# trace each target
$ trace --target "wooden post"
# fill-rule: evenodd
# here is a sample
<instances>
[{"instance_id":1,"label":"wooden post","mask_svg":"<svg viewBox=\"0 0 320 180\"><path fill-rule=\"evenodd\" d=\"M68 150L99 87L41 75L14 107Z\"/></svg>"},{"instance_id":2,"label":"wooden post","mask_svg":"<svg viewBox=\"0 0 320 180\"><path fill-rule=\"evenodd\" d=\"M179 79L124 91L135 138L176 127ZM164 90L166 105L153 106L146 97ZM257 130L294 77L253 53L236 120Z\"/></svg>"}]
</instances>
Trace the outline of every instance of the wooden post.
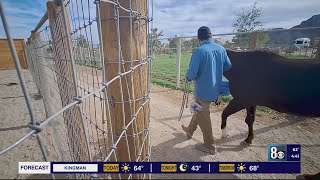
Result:
<instances>
[{"instance_id":1,"label":"wooden post","mask_svg":"<svg viewBox=\"0 0 320 180\"><path fill-rule=\"evenodd\" d=\"M250 38L250 51L252 51L256 50L256 46L257 42L258 34L257 32L252 32Z\"/></svg>"},{"instance_id":2,"label":"wooden post","mask_svg":"<svg viewBox=\"0 0 320 180\"><path fill-rule=\"evenodd\" d=\"M67 22L69 31L65 32L61 10L61 6L55 5L57 4L49 0L47 3L47 10L49 22L52 41L53 52L54 62L54 67L57 74L56 76L62 103L63 107L74 101L75 91L73 84L71 65L67 60L70 59L69 53L67 47L66 36L70 36L70 24ZM84 128L82 122L82 116L79 106L73 106L64 112L63 116L66 127L67 134L69 142L69 148L74 161L89 161L89 156L85 137Z\"/></svg>"},{"instance_id":3,"label":"wooden post","mask_svg":"<svg viewBox=\"0 0 320 180\"><path fill-rule=\"evenodd\" d=\"M23 58L21 59L23 60L21 64L22 66L22 68L27 69L28 69L28 66L26 54L25 52L26 52L25 46L26 44L24 39L21 40L22 46L22 53L21 51L22 55Z\"/></svg>"},{"instance_id":4,"label":"wooden post","mask_svg":"<svg viewBox=\"0 0 320 180\"><path fill-rule=\"evenodd\" d=\"M182 40L179 36L176 40L177 40L177 52L176 67L176 87L179 88L180 88L180 81L181 73L180 69L181 57L181 52Z\"/></svg>"},{"instance_id":5,"label":"wooden post","mask_svg":"<svg viewBox=\"0 0 320 180\"><path fill-rule=\"evenodd\" d=\"M44 83L44 78L46 78L46 77L41 75L41 73L44 73L44 69L42 66L42 65L45 61L43 60L44 56L43 49L41 48L36 48L36 47L40 47L42 46L40 37L37 32L32 31L31 34L32 41L35 48L34 51L35 53L38 57L34 59L36 61L35 65L34 63L35 69L38 79L39 82L36 83L38 90L39 94L41 94L42 95L45 108L46 116L47 118L51 116L53 114L49 114L48 109L52 109L48 107L47 108L47 104L45 101L46 99L44 90L48 89L46 83Z\"/></svg>"},{"instance_id":6,"label":"wooden post","mask_svg":"<svg viewBox=\"0 0 320 180\"><path fill-rule=\"evenodd\" d=\"M145 61L147 56L147 19L139 19L132 14L132 23L130 23L130 13L119 8L119 23L120 27L117 26L118 20L114 18L117 13L115 5L107 2L100 1L101 33L103 41L104 59L106 76L105 78L107 82L116 77L119 73L119 68L121 73L125 72L130 70L131 64L130 60L132 60L132 67L138 65L141 61ZM127 124L131 121L132 117L131 111L137 112L140 107L146 100L144 97L148 92L147 85L148 69L148 65L144 64L133 71L133 73L129 73L121 77L121 83L119 78L109 85L107 89L107 94L111 104L110 110L113 134L115 142ZM128 145L125 137L122 137L115 150L118 162L136 161L138 157L135 147L139 150L141 148L145 133L144 128L146 128L148 123L148 105L146 104L136 116L136 122L128 127L127 132ZM141 13L141 15L146 16L147 4L147 0L119 0L120 5L125 8L130 10L130 2L133 10ZM139 162L147 156L149 142L145 141ZM133 136L134 132L133 129L137 126L138 135ZM134 94L135 106L131 102ZM115 158L112 154L110 161L115 161ZM108 132L109 140L111 139L111 132ZM122 102L121 87L123 94L123 100ZM123 179L128 176L122 175ZM133 78L133 85L130 79ZM109 146L113 143L109 141ZM124 108L121 106L123 101ZM125 124L122 122L125 118ZM119 62L119 58L123 61ZM133 178L137 177L134 174ZM118 38L120 36L120 42Z\"/></svg>"}]
</instances>

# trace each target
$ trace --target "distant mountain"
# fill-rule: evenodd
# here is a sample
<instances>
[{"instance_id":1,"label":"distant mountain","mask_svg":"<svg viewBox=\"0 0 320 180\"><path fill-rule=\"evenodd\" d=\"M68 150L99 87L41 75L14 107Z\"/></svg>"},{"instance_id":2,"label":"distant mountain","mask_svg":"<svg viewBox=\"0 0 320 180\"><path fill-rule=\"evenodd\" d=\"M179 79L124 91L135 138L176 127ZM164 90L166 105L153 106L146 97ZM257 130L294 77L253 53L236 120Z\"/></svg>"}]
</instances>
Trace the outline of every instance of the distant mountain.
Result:
<instances>
[{"instance_id":1,"label":"distant mountain","mask_svg":"<svg viewBox=\"0 0 320 180\"><path fill-rule=\"evenodd\" d=\"M300 23L300 25L297 25L291 28L298 28L313 27L319 27L320 25L320 14L316 15L315 15L310 18L307 20Z\"/></svg>"},{"instance_id":2,"label":"distant mountain","mask_svg":"<svg viewBox=\"0 0 320 180\"><path fill-rule=\"evenodd\" d=\"M269 39L270 39L269 43L272 44L285 44L289 45L293 44L295 39L300 38L310 38L312 44L313 42L315 37L320 37L320 28L318 29L294 30L296 29L293 28L299 28L316 27L320 27L320 14L313 16L307 20L302 22L298 25L294 26L288 30L283 31L269 32ZM278 29L282 29L280 28L275 28Z\"/></svg>"}]
</instances>

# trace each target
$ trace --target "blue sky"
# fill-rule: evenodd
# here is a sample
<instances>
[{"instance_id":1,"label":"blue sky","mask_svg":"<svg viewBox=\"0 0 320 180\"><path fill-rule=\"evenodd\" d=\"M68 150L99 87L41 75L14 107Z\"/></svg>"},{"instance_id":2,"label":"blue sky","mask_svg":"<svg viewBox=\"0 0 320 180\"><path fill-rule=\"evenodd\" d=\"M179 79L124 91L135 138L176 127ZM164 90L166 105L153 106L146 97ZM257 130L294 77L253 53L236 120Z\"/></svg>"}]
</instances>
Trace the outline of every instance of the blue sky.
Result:
<instances>
[{"instance_id":1,"label":"blue sky","mask_svg":"<svg viewBox=\"0 0 320 180\"><path fill-rule=\"evenodd\" d=\"M44 14L46 10L46 0L2 0L7 18L7 19L12 36L16 38L26 38L30 36L30 33L32 29L34 29L38 22ZM1 21L0 28L0 37L2 38L5 36L2 23Z\"/></svg>"},{"instance_id":2,"label":"blue sky","mask_svg":"<svg viewBox=\"0 0 320 180\"><path fill-rule=\"evenodd\" d=\"M233 31L232 25L235 19L234 13L242 8L250 7L254 2L254 0L154 0L154 19L153 26L161 30L164 30L164 37L171 37L175 35L194 35L199 27L203 25L207 25L212 29L213 33L228 33ZM258 6L263 7L263 15L261 19L266 28L273 28L278 27L289 28L300 23L302 21L307 19L316 14L320 14L320 0L258 0ZM18 38L26 38L30 36L30 32L36 25L46 11L46 4L47 0L2 0L4 5L6 14L10 25L10 29L13 37ZM5 37L1 22L0 29L0 36L1 38ZM93 4L93 0L89 1Z\"/></svg>"}]
</instances>

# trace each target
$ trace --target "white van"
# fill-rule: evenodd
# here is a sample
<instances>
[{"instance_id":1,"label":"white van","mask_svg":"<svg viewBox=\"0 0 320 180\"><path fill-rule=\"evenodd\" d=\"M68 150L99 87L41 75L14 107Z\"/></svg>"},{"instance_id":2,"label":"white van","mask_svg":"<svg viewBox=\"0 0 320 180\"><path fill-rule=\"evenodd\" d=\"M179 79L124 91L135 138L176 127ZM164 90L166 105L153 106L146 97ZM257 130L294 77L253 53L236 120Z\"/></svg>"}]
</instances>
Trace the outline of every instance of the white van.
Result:
<instances>
[{"instance_id":1,"label":"white van","mask_svg":"<svg viewBox=\"0 0 320 180\"><path fill-rule=\"evenodd\" d=\"M310 39L308 38L299 38L295 40L295 42L294 46L300 48L298 49L305 47L309 47L310 45Z\"/></svg>"}]
</instances>

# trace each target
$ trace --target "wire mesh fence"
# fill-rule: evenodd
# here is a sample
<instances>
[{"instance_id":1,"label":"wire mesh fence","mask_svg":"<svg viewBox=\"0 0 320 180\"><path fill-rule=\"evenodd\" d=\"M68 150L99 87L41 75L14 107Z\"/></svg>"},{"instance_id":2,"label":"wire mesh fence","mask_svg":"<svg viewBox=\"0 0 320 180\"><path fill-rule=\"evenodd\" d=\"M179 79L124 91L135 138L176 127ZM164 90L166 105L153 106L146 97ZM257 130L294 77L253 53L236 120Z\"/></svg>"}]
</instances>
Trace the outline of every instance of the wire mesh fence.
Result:
<instances>
[{"instance_id":1,"label":"wire mesh fence","mask_svg":"<svg viewBox=\"0 0 320 180\"><path fill-rule=\"evenodd\" d=\"M43 154L46 161L52 161L95 162L100 161L123 162L150 161L151 154L149 120L151 51L149 45L148 31L151 20L151 11L152 1L126 0L117 0L113 1L103 0L66 0L62 1L47 1L46 23L33 31L26 45L26 52L29 68L38 91L42 98L46 116L39 118L32 117L33 108L26 89L25 94L30 113L31 122L29 126L31 131L16 143L7 148L1 146L0 155L7 153L35 133L39 138L39 144L43 150ZM103 175L91 175L91 177L102 178L150 178L149 175L143 174L105 174ZM53 140L51 144L56 151L47 157L45 147L41 140L41 136L49 136ZM72 178L89 178L83 174L74 174L67 177ZM24 85L22 73L20 81ZM16 64L18 72L20 64ZM51 133L45 133L49 128ZM7 24L3 27L8 30ZM0 14L3 19L4 14ZM7 36L11 33L8 31Z\"/></svg>"},{"instance_id":2,"label":"wire mesh fence","mask_svg":"<svg viewBox=\"0 0 320 180\"><path fill-rule=\"evenodd\" d=\"M319 33L320 27L312 27L308 28L278 29L273 30L252 32L250 33L237 33L213 34L213 38L215 42L220 44L226 48L231 50L243 52L253 50L264 50L276 53L288 58L297 59L314 59L319 45ZM185 75L187 71L192 53L200 44L200 43L196 36L191 36L187 37L181 36L177 36L169 38L159 38L154 40L155 42L153 48L153 56L154 58L152 72L152 81L161 85L177 88L182 88L185 80Z\"/></svg>"}]
</instances>

